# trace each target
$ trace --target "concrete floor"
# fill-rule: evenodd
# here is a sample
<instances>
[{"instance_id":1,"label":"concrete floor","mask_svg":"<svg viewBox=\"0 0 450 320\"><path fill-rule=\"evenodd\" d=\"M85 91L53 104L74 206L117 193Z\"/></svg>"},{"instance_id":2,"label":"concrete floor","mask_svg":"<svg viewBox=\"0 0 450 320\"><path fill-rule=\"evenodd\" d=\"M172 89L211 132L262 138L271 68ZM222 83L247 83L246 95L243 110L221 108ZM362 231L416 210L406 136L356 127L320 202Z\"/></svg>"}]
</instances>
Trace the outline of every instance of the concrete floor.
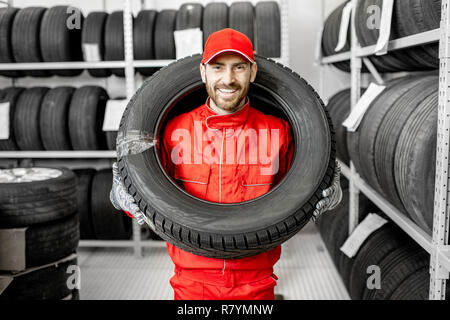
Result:
<instances>
[{"instance_id":1,"label":"concrete floor","mask_svg":"<svg viewBox=\"0 0 450 320\"><path fill-rule=\"evenodd\" d=\"M85 300L108 300L112 299L125 300L168 300L173 299L173 292L168 281L173 274L173 265L167 253L163 243L160 248L144 248L144 258L139 259L134 257L133 249L111 248L80 248L78 252L79 256L78 262L81 269L81 282L80 299ZM281 258L275 267L275 273L279 278L275 293L283 295L285 300L348 300L349 296L336 269L314 224L309 224L294 237L283 245Z\"/></svg>"}]
</instances>

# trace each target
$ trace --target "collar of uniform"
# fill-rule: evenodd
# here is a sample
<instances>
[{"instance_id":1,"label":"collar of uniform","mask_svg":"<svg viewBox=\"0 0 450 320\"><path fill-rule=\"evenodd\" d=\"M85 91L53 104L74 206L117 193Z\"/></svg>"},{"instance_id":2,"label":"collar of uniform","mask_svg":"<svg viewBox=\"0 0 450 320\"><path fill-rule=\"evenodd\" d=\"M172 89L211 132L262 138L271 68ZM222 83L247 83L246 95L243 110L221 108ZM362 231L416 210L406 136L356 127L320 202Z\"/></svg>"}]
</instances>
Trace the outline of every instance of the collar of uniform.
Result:
<instances>
[{"instance_id":1,"label":"collar of uniform","mask_svg":"<svg viewBox=\"0 0 450 320\"><path fill-rule=\"evenodd\" d=\"M209 104L210 98L207 99L206 103L203 107L204 113L206 117L206 126L210 129L215 130L219 130L225 128L235 128L243 125L246 121L248 116L249 108L249 100L247 96L247 101L243 108L231 114L219 115L211 109L210 110Z\"/></svg>"}]
</instances>

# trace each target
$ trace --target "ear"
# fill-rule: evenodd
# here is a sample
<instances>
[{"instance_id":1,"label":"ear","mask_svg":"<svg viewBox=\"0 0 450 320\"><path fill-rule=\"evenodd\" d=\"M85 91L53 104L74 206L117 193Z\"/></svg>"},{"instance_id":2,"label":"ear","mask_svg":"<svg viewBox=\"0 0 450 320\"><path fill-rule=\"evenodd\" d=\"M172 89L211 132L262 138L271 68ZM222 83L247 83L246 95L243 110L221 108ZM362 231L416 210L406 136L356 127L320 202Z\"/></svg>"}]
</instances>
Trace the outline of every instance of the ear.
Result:
<instances>
[{"instance_id":1,"label":"ear","mask_svg":"<svg viewBox=\"0 0 450 320\"><path fill-rule=\"evenodd\" d=\"M250 82L253 83L255 81L258 69L256 61L255 64L254 62L251 68L251 73Z\"/></svg>"},{"instance_id":2,"label":"ear","mask_svg":"<svg viewBox=\"0 0 450 320\"><path fill-rule=\"evenodd\" d=\"M206 65L200 64L200 72L203 84L204 83L206 83Z\"/></svg>"}]
</instances>

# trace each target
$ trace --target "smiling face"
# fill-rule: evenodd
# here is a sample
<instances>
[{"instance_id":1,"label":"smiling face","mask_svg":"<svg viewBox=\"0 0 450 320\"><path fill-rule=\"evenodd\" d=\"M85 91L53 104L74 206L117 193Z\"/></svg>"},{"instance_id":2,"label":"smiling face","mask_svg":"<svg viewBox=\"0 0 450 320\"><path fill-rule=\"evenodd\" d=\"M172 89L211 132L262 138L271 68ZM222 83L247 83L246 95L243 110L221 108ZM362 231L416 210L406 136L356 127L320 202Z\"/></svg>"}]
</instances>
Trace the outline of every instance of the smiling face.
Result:
<instances>
[{"instance_id":1,"label":"smiling face","mask_svg":"<svg viewBox=\"0 0 450 320\"><path fill-rule=\"evenodd\" d=\"M248 93L250 85L256 79L257 67L256 63L252 64L240 54L232 52L226 52L219 55L207 64L199 66L203 82L205 83L207 92L211 100L210 106L213 110L221 111L225 113L231 113L237 111L244 105L246 97Z\"/></svg>"}]
</instances>

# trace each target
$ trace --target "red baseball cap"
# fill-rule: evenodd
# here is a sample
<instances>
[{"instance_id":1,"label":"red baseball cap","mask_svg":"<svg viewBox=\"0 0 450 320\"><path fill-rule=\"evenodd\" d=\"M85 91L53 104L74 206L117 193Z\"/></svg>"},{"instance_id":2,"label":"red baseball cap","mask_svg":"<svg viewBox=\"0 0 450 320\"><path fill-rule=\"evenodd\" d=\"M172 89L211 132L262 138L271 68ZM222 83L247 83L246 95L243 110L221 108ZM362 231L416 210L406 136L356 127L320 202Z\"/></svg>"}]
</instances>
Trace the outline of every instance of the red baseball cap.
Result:
<instances>
[{"instance_id":1,"label":"red baseball cap","mask_svg":"<svg viewBox=\"0 0 450 320\"><path fill-rule=\"evenodd\" d=\"M253 46L251 40L244 34L240 32L230 28L226 28L216 32L212 33L209 37L205 45L203 56L201 63L206 64L210 62L213 58L220 54L224 52L236 52L240 54L252 63L254 63L254 57Z\"/></svg>"}]
</instances>

